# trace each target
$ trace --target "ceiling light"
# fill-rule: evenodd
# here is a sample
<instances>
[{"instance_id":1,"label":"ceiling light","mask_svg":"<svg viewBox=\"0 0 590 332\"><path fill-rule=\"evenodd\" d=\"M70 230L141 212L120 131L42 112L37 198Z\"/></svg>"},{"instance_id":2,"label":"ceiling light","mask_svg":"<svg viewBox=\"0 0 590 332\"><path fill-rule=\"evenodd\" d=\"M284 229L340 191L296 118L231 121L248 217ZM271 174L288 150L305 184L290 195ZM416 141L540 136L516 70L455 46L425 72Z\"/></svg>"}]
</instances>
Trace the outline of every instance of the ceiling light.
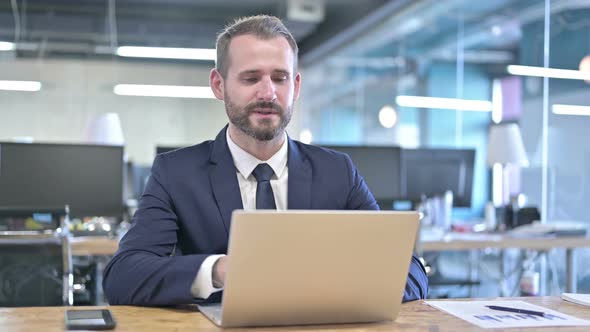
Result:
<instances>
[{"instance_id":1,"label":"ceiling light","mask_svg":"<svg viewBox=\"0 0 590 332\"><path fill-rule=\"evenodd\" d=\"M40 82L34 81L16 81L0 80L0 90L17 91L25 91L32 92L39 91L42 85Z\"/></svg>"},{"instance_id":2,"label":"ceiling light","mask_svg":"<svg viewBox=\"0 0 590 332\"><path fill-rule=\"evenodd\" d=\"M184 86L162 85L150 85L128 84L118 84L113 88L113 92L118 95L135 96L164 97L189 98L216 98L209 86Z\"/></svg>"},{"instance_id":3,"label":"ceiling light","mask_svg":"<svg viewBox=\"0 0 590 332\"><path fill-rule=\"evenodd\" d=\"M491 29L492 34L497 37L500 36L503 32L501 27L497 25L493 25Z\"/></svg>"},{"instance_id":4,"label":"ceiling light","mask_svg":"<svg viewBox=\"0 0 590 332\"><path fill-rule=\"evenodd\" d=\"M493 108L492 102L484 100L472 100L448 98L425 97L415 96L396 96L396 102L399 106L408 107L438 109L447 109L465 111L470 111L491 112Z\"/></svg>"},{"instance_id":5,"label":"ceiling light","mask_svg":"<svg viewBox=\"0 0 590 332\"><path fill-rule=\"evenodd\" d=\"M306 144L310 144L312 142L313 138L312 132L308 129L304 129L300 132L299 139L300 141Z\"/></svg>"},{"instance_id":6,"label":"ceiling light","mask_svg":"<svg viewBox=\"0 0 590 332\"><path fill-rule=\"evenodd\" d=\"M8 42L4 42L0 41L0 51L9 51L14 50L14 43Z\"/></svg>"},{"instance_id":7,"label":"ceiling light","mask_svg":"<svg viewBox=\"0 0 590 332\"><path fill-rule=\"evenodd\" d=\"M581 61L579 67L580 72L587 74L590 74L590 55L586 55ZM586 79L586 83L590 83L590 79Z\"/></svg>"},{"instance_id":8,"label":"ceiling light","mask_svg":"<svg viewBox=\"0 0 590 332\"><path fill-rule=\"evenodd\" d=\"M386 128L390 128L394 127L397 121L398 116L395 110L392 106L386 105L384 106L383 106L379 112L378 118L381 125Z\"/></svg>"},{"instance_id":9,"label":"ceiling light","mask_svg":"<svg viewBox=\"0 0 590 332\"><path fill-rule=\"evenodd\" d=\"M122 46L117 48L116 54L119 56L128 57L155 58L175 59L198 60L216 60L216 49L184 48L173 48L151 47Z\"/></svg>"},{"instance_id":10,"label":"ceiling light","mask_svg":"<svg viewBox=\"0 0 590 332\"><path fill-rule=\"evenodd\" d=\"M554 114L563 115L573 115L586 116L590 116L590 106L572 105L559 104L555 104L553 105L552 106L552 111Z\"/></svg>"},{"instance_id":11,"label":"ceiling light","mask_svg":"<svg viewBox=\"0 0 590 332\"><path fill-rule=\"evenodd\" d=\"M571 70L550 68L529 66L509 65L507 68L508 73L514 75L526 76L543 77L562 79L571 79L586 80L590 80L590 72L584 72L577 70Z\"/></svg>"}]
</instances>

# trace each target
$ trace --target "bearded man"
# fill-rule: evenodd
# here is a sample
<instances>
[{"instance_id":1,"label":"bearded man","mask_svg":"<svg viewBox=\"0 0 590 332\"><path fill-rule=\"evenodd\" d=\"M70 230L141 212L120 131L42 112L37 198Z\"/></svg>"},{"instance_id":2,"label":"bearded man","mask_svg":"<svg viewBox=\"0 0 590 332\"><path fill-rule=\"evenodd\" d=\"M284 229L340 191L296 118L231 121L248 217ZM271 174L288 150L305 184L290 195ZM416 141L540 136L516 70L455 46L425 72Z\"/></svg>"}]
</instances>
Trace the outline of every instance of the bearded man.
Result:
<instances>
[{"instance_id":1,"label":"bearded man","mask_svg":"<svg viewBox=\"0 0 590 332\"><path fill-rule=\"evenodd\" d=\"M155 158L152 173L133 219L133 225L120 242L118 251L105 269L103 287L110 304L145 305L151 306L220 301L228 262L227 251L231 213L237 209L264 209L379 210L378 205L348 155L294 141L284 131L292 116L294 102L299 96L301 76L297 69L298 47L292 35L277 17L259 15L236 20L218 35L216 68L210 72L210 86L216 98L224 102L229 121L214 140L159 155ZM414 255L411 262L403 301L426 298L428 281L422 265ZM367 274L367 283L371 282L371 276Z\"/></svg>"}]
</instances>

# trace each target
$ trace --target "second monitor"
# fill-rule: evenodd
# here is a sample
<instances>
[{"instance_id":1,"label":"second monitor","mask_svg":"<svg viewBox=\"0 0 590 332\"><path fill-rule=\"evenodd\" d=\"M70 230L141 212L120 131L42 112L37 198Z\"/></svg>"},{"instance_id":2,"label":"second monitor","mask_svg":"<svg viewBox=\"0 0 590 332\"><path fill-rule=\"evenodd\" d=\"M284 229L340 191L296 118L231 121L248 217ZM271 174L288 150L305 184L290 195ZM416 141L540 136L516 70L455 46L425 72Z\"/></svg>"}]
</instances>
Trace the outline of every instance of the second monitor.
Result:
<instances>
[{"instance_id":1,"label":"second monitor","mask_svg":"<svg viewBox=\"0 0 590 332\"><path fill-rule=\"evenodd\" d=\"M392 205L395 200L403 198L403 193L400 191L401 187L401 178L400 160L401 148L393 146L330 146L322 145L327 148L348 154L357 168L360 174L364 179L375 198L383 209L391 209Z\"/></svg>"},{"instance_id":2,"label":"second monitor","mask_svg":"<svg viewBox=\"0 0 590 332\"><path fill-rule=\"evenodd\" d=\"M419 201L423 195L428 197L442 194L449 189L453 194L453 206L458 207L470 207L471 203L475 153L475 149L435 149L422 148L418 149L403 149L401 155L401 190L406 198L415 202Z\"/></svg>"},{"instance_id":3,"label":"second monitor","mask_svg":"<svg viewBox=\"0 0 590 332\"><path fill-rule=\"evenodd\" d=\"M471 207L475 153L475 149L441 149L435 148L404 149L393 146L324 146L324 147L348 154L367 184L382 209L390 209L394 203L405 202L418 203L423 196L430 197L442 194L449 189L453 194L453 205L457 207Z\"/></svg>"}]
</instances>

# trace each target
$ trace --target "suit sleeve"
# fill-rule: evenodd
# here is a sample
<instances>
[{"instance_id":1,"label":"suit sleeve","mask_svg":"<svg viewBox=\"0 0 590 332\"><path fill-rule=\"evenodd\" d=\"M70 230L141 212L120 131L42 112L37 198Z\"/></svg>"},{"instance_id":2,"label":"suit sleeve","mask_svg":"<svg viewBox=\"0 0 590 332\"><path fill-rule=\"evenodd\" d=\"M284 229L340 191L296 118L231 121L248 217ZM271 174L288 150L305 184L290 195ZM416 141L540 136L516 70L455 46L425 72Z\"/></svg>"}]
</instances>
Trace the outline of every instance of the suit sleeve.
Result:
<instances>
[{"instance_id":1,"label":"suit sleeve","mask_svg":"<svg viewBox=\"0 0 590 332\"><path fill-rule=\"evenodd\" d=\"M347 209L366 210L379 210L379 206L362 177L347 155L346 160L350 171L351 189L348 198ZM428 293L428 279L424 268L417 256L413 254L410 264L409 271L403 297L402 302L406 302L426 298Z\"/></svg>"},{"instance_id":2,"label":"suit sleeve","mask_svg":"<svg viewBox=\"0 0 590 332\"><path fill-rule=\"evenodd\" d=\"M190 289L201 264L208 255L181 255L177 246L177 233L179 229L171 198L163 185L164 161L159 155L154 162L152 173L140 202L139 207L133 219L133 225L122 239L117 252L105 269L103 283L105 294L110 304L119 305L146 305L150 306L182 304L195 302L191 294Z\"/></svg>"}]
</instances>

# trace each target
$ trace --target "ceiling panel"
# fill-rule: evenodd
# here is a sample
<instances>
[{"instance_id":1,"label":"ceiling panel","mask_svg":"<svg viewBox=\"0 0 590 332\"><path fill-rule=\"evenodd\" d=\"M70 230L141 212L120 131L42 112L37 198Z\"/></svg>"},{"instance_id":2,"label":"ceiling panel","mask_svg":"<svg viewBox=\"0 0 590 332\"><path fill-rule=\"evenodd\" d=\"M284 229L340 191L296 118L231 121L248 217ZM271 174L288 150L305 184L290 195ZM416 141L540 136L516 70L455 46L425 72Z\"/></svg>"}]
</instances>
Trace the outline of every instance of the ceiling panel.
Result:
<instances>
[{"instance_id":1,"label":"ceiling panel","mask_svg":"<svg viewBox=\"0 0 590 332\"><path fill-rule=\"evenodd\" d=\"M324 20L315 22L306 20L287 19L288 2L300 3L300 0L111 0L15 0L16 8L12 6L13 1L0 1L0 41L13 41L18 37L17 56L26 57L37 57L42 53L44 57L59 56L73 56L72 50L83 50L82 56L104 56L104 52L93 53L93 49L103 49L107 46L128 45L172 47L195 47L210 48L214 47L216 35L228 23L237 17L259 14L271 14L282 18L300 44L303 53L319 43L337 33L344 27L352 25L365 15L378 8L389 0L369 0L365 1L345 0L324 0L325 16ZM15 21L14 15L15 11L19 14Z\"/></svg>"}]
</instances>

